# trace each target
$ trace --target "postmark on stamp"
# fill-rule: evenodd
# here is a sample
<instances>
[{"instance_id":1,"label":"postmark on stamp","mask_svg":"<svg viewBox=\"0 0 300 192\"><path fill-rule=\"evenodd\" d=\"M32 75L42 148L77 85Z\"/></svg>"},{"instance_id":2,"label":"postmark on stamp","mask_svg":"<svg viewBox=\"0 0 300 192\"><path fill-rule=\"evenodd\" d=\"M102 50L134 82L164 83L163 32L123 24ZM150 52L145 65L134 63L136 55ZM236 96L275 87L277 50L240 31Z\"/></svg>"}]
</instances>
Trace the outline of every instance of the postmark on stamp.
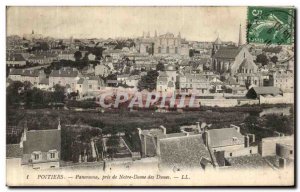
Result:
<instances>
[{"instance_id":1,"label":"postmark on stamp","mask_svg":"<svg viewBox=\"0 0 300 192\"><path fill-rule=\"evenodd\" d=\"M264 7L248 7L248 13L247 17L248 21L247 28L247 43L255 43L271 45L273 44L278 45L288 45L293 43L294 39L294 13L295 9L293 8Z\"/></svg>"}]
</instances>

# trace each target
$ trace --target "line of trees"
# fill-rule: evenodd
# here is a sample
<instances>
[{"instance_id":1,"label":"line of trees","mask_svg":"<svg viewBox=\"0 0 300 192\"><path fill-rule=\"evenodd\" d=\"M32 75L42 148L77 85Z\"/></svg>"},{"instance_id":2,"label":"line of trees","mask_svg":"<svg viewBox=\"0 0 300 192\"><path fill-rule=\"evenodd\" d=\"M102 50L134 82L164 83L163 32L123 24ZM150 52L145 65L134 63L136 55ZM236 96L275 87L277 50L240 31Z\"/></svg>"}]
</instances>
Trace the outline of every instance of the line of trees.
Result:
<instances>
[{"instance_id":1,"label":"line of trees","mask_svg":"<svg viewBox=\"0 0 300 192\"><path fill-rule=\"evenodd\" d=\"M54 87L54 91L47 91L41 90L35 87L32 87L32 84L29 82L25 82L23 83L19 81L15 81L10 84L7 88L6 99L7 97L7 107L12 107L16 106L23 105L30 108L31 107L43 107L47 106L51 103L63 103L66 96L64 90L65 88L59 85L55 85Z\"/></svg>"}]
</instances>

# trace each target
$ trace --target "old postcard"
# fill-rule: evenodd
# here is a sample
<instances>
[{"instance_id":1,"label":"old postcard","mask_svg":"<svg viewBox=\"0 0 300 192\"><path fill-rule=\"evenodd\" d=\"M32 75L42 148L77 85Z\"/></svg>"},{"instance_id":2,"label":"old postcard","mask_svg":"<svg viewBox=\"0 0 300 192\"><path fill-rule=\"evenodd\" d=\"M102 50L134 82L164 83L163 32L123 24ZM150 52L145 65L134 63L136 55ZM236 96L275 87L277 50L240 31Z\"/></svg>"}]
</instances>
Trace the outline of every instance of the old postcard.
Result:
<instances>
[{"instance_id":1,"label":"old postcard","mask_svg":"<svg viewBox=\"0 0 300 192\"><path fill-rule=\"evenodd\" d=\"M294 186L295 182L295 114L295 61L294 57L295 21L295 7L82 7L29 7L7 6L6 11L6 116L6 174L8 186L189 186Z\"/></svg>"}]
</instances>

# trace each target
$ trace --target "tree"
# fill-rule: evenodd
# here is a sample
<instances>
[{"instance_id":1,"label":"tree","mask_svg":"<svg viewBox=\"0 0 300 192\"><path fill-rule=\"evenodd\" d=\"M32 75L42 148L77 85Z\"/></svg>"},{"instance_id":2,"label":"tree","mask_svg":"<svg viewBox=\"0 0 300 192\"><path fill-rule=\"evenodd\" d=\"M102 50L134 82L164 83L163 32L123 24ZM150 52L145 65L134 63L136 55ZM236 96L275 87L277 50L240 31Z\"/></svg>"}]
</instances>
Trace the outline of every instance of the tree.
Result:
<instances>
[{"instance_id":1,"label":"tree","mask_svg":"<svg viewBox=\"0 0 300 192\"><path fill-rule=\"evenodd\" d=\"M268 64L269 61L266 55L264 54L259 54L261 55L257 55L256 62L261 63L263 66Z\"/></svg>"},{"instance_id":2,"label":"tree","mask_svg":"<svg viewBox=\"0 0 300 192\"><path fill-rule=\"evenodd\" d=\"M82 57L82 53L80 51L76 51L74 54L74 57L76 61L79 61Z\"/></svg>"},{"instance_id":3,"label":"tree","mask_svg":"<svg viewBox=\"0 0 300 192\"><path fill-rule=\"evenodd\" d=\"M156 66L156 70L159 71L164 71L165 69L165 67L163 63L159 62Z\"/></svg>"},{"instance_id":4,"label":"tree","mask_svg":"<svg viewBox=\"0 0 300 192\"><path fill-rule=\"evenodd\" d=\"M109 137L106 143L107 148L108 146L107 152L111 158L114 158L115 153L116 155L117 149L119 146L120 142L119 138L113 130L112 129L111 137Z\"/></svg>"},{"instance_id":5,"label":"tree","mask_svg":"<svg viewBox=\"0 0 300 192\"><path fill-rule=\"evenodd\" d=\"M194 49L190 49L189 52L189 57L193 57L194 55Z\"/></svg>"},{"instance_id":6,"label":"tree","mask_svg":"<svg viewBox=\"0 0 300 192\"><path fill-rule=\"evenodd\" d=\"M157 88L156 87L157 78L159 74L156 70L152 70L147 72L147 75L143 76L142 77L140 81L138 83L138 88L140 91L145 89L149 91L151 91Z\"/></svg>"},{"instance_id":7,"label":"tree","mask_svg":"<svg viewBox=\"0 0 300 192\"><path fill-rule=\"evenodd\" d=\"M273 58L272 56L270 60L274 63L276 64L278 61L278 57L277 56L273 56Z\"/></svg>"},{"instance_id":8,"label":"tree","mask_svg":"<svg viewBox=\"0 0 300 192\"><path fill-rule=\"evenodd\" d=\"M64 87L57 84L54 87L54 91L52 97L52 101L56 103L62 103L64 101L65 97L65 90L64 92L65 88Z\"/></svg>"}]
</instances>

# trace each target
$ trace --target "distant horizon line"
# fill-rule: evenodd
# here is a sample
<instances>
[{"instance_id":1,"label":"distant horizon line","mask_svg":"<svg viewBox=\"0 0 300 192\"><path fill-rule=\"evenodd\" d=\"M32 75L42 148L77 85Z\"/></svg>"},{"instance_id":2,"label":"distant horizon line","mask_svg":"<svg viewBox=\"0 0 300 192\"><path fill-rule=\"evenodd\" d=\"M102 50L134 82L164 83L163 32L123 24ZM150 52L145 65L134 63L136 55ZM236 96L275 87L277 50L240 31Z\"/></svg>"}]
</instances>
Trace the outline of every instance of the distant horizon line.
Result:
<instances>
[{"instance_id":1,"label":"distant horizon line","mask_svg":"<svg viewBox=\"0 0 300 192\"><path fill-rule=\"evenodd\" d=\"M76 39L102 39L106 40L111 39L132 39L143 38L143 36L129 36L111 37L75 37L71 35L70 37L55 37L47 35L46 35L39 33L34 33L37 35L41 35L43 36L42 39L48 38L59 39L63 39L63 40L72 38L73 40ZM185 38L181 38L188 41L205 42L214 42L217 38L220 38L223 43L224 42L227 42L238 43L232 40L222 40L219 36L218 34L215 39L215 40L192 40ZM32 35L29 33L21 35L17 34L14 34L6 35L6 38L12 36L17 36L21 38L24 38L25 35ZM150 36L150 38L153 38L155 36ZM167 32L163 34L170 33L171 32ZM173 32L172 34L174 34ZM163 35L162 33L161 35ZM158 36L160 36L159 34Z\"/></svg>"}]
</instances>

